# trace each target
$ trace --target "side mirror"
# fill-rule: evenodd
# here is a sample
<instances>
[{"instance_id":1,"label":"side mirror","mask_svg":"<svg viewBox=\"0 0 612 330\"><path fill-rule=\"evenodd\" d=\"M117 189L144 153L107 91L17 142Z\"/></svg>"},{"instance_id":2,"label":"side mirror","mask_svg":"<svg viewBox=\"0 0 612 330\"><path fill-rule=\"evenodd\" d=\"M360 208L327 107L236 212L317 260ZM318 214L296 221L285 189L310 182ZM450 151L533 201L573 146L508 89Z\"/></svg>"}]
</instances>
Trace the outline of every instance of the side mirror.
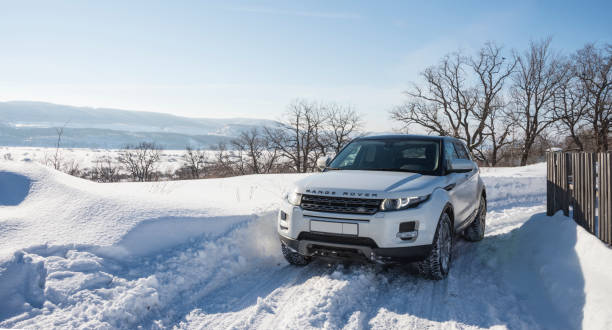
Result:
<instances>
[{"instance_id":1,"label":"side mirror","mask_svg":"<svg viewBox=\"0 0 612 330\"><path fill-rule=\"evenodd\" d=\"M452 159L449 161L448 168L449 172L463 173L472 171L475 167L475 163L473 161L466 159Z\"/></svg>"},{"instance_id":2,"label":"side mirror","mask_svg":"<svg viewBox=\"0 0 612 330\"><path fill-rule=\"evenodd\" d=\"M331 161L331 160L329 157L325 156L318 158L316 164L317 168L322 171L328 166Z\"/></svg>"}]
</instances>

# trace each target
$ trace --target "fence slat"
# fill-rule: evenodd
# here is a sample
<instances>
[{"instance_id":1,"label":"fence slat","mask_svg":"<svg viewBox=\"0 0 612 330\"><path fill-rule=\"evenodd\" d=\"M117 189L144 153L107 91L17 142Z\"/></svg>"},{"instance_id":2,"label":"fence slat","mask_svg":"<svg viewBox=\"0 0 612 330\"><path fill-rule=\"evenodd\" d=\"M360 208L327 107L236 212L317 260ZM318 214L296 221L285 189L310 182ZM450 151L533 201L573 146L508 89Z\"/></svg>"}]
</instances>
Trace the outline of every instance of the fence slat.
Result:
<instances>
[{"instance_id":1,"label":"fence slat","mask_svg":"<svg viewBox=\"0 0 612 330\"><path fill-rule=\"evenodd\" d=\"M563 211L564 215L568 216L569 212L570 198L568 180L568 171L570 164L569 154L557 152L552 152L547 154L547 215L552 215L559 210Z\"/></svg>"},{"instance_id":2,"label":"fence slat","mask_svg":"<svg viewBox=\"0 0 612 330\"><path fill-rule=\"evenodd\" d=\"M554 196L553 192L552 191L553 188L551 179L552 181L551 169L552 169L554 165L552 160L553 154L548 152L546 156L547 160L547 166L546 181L547 201L546 210L547 216L552 216L554 213L552 204L553 204L552 200Z\"/></svg>"},{"instance_id":3,"label":"fence slat","mask_svg":"<svg viewBox=\"0 0 612 330\"><path fill-rule=\"evenodd\" d=\"M561 161L563 165L563 170L561 174L561 178L562 200L561 208L565 216L569 216L570 195L569 182L569 167L570 161L569 154L565 153L561 153Z\"/></svg>"},{"instance_id":4,"label":"fence slat","mask_svg":"<svg viewBox=\"0 0 612 330\"><path fill-rule=\"evenodd\" d=\"M572 156L573 187L573 218L579 225L583 225L584 221L583 210L584 201L583 180L584 175L583 157L578 153L574 153Z\"/></svg>"},{"instance_id":5,"label":"fence slat","mask_svg":"<svg viewBox=\"0 0 612 330\"><path fill-rule=\"evenodd\" d=\"M598 155L599 165L599 178L598 176L599 194L598 237L607 244L612 244L612 192L610 191L612 188L612 155L609 153L601 153Z\"/></svg>"},{"instance_id":6,"label":"fence slat","mask_svg":"<svg viewBox=\"0 0 612 330\"><path fill-rule=\"evenodd\" d=\"M587 227L588 231L594 234L595 232L595 227L596 193L596 176L595 178L596 170L595 165L596 165L594 153L587 153L587 184L586 186L588 195L588 200L587 204L588 210Z\"/></svg>"}]
</instances>

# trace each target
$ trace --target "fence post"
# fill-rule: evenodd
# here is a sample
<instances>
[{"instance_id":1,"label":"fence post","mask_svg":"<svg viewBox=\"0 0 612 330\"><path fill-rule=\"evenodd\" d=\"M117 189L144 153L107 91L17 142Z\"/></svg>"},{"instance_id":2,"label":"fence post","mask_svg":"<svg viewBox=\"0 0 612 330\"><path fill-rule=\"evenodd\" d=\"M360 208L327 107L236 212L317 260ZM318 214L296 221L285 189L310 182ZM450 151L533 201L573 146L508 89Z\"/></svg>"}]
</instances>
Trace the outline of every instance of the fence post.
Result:
<instances>
[{"instance_id":1,"label":"fence post","mask_svg":"<svg viewBox=\"0 0 612 330\"><path fill-rule=\"evenodd\" d=\"M546 156L547 158L547 179L546 184L547 184L546 188L547 192L547 216L552 216L554 213L553 209L554 191L554 186L551 181L553 180L552 175L554 167L554 158L552 152L548 152Z\"/></svg>"},{"instance_id":2,"label":"fence post","mask_svg":"<svg viewBox=\"0 0 612 330\"><path fill-rule=\"evenodd\" d=\"M598 238L608 244L612 244L612 191L611 193L612 185L612 157L610 153L599 153L598 157L599 165L598 181L599 189L599 203L598 226Z\"/></svg>"},{"instance_id":3,"label":"fence post","mask_svg":"<svg viewBox=\"0 0 612 330\"><path fill-rule=\"evenodd\" d=\"M585 186L587 190L587 217L586 221L587 228L590 233L595 234L596 206L596 200L597 196L596 191L596 153L586 153L586 179L587 181Z\"/></svg>"},{"instance_id":4,"label":"fence post","mask_svg":"<svg viewBox=\"0 0 612 330\"><path fill-rule=\"evenodd\" d=\"M560 153L560 163L562 164L562 168L560 180L561 196L561 203L560 207L563 212L564 216L569 216L570 193L568 177L569 173L568 172L570 160L568 153Z\"/></svg>"},{"instance_id":5,"label":"fence post","mask_svg":"<svg viewBox=\"0 0 612 330\"><path fill-rule=\"evenodd\" d=\"M573 189L573 198L572 202L573 206L573 218L578 225L584 226L584 212L583 208L584 204L584 186L583 182L584 176L583 153L573 153L572 156Z\"/></svg>"},{"instance_id":6,"label":"fence post","mask_svg":"<svg viewBox=\"0 0 612 330\"><path fill-rule=\"evenodd\" d=\"M568 180L568 170L570 162L569 154L558 152L549 152L547 155L547 215L551 216L552 215L559 210L563 210L564 215L569 216L569 210L570 198Z\"/></svg>"}]
</instances>

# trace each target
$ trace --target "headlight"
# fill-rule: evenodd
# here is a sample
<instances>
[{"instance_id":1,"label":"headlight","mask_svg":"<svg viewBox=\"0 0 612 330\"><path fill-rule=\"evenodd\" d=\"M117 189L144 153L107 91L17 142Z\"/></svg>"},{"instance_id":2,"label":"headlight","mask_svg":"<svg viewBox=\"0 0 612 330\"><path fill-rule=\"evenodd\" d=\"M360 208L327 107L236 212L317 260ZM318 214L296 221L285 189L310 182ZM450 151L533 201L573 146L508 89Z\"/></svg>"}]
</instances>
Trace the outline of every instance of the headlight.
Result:
<instances>
[{"instance_id":1,"label":"headlight","mask_svg":"<svg viewBox=\"0 0 612 330\"><path fill-rule=\"evenodd\" d=\"M300 205L301 201L302 194L300 193L292 192L287 195L287 200L290 204L298 206Z\"/></svg>"},{"instance_id":2,"label":"headlight","mask_svg":"<svg viewBox=\"0 0 612 330\"><path fill-rule=\"evenodd\" d=\"M429 199L430 195L424 195L426 196L411 197L392 199L384 199L382 202L380 207L382 211L389 211L400 210L408 208L414 207L424 202Z\"/></svg>"}]
</instances>

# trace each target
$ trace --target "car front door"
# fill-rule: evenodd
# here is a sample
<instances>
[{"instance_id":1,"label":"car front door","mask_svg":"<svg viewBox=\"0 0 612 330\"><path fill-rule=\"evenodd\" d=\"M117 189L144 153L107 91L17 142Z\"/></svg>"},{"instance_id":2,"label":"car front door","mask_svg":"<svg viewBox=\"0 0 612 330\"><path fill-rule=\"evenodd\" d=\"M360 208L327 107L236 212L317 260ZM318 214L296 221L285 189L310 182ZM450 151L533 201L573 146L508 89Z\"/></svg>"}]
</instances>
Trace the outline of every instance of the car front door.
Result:
<instances>
[{"instance_id":1,"label":"car front door","mask_svg":"<svg viewBox=\"0 0 612 330\"><path fill-rule=\"evenodd\" d=\"M449 192L449 196L454 209L455 219L454 223L456 228L460 226L470 214L472 207L469 203L473 203L473 198L471 198L469 179L470 177L469 173L454 173L447 173L447 184L446 188ZM454 159L459 159L463 156L460 150L453 142L445 141L444 145L446 161L447 165Z\"/></svg>"},{"instance_id":2,"label":"car front door","mask_svg":"<svg viewBox=\"0 0 612 330\"><path fill-rule=\"evenodd\" d=\"M469 220L469 219L477 210L479 206L479 199L477 195L478 191L478 167L475 165L471 172L463 173L457 173L463 175L462 191L465 195L467 206L461 219L461 221ZM453 143L457 155L460 159L464 159L472 161L472 159L465 145L458 141Z\"/></svg>"}]
</instances>

